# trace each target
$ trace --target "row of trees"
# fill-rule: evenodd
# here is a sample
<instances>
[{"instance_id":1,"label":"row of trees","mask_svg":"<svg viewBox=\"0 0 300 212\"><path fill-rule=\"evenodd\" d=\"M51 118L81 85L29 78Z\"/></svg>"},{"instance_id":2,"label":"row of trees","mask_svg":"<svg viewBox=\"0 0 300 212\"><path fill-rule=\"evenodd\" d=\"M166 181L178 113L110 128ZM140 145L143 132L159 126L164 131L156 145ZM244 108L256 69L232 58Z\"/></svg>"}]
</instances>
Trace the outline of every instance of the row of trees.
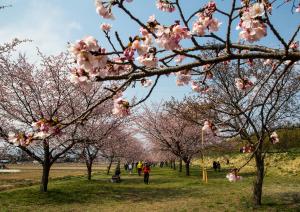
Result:
<instances>
[{"instance_id":1,"label":"row of trees","mask_svg":"<svg viewBox=\"0 0 300 212\"><path fill-rule=\"evenodd\" d=\"M127 160L137 160L141 155L143 151L141 144L135 139L133 134L126 130L127 126L127 119L123 119L117 116L112 116L112 111L108 105L113 101L108 98L106 103L103 99L107 92L102 84L87 86L77 86L71 83L69 78L69 74L71 70L70 62L70 58L67 54L63 54L47 57L39 53L41 59L41 63L36 65L29 63L24 55L19 55L18 59L13 59L10 52L12 45L10 50L1 53L0 58L0 118L1 122L0 129L1 140L8 143L12 143L25 152L33 159L39 162L43 167L43 171L41 183L41 191L47 191L49 173L52 166L57 160L64 157L68 154L79 154L85 159L87 168L88 179L91 179L92 167L93 162L96 158L101 156L107 159L110 163L109 168L114 161L124 158ZM95 104L98 100L103 101L102 105L91 112L83 114L87 109Z\"/></svg>"},{"instance_id":2,"label":"row of trees","mask_svg":"<svg viewBox=\"0 0 300 212\"><path fill-rule=\"evenodd\" d=\"M262 187L265 174L264 165L268 141L274 143L278 142L277 129L286 122L298 122L299 74L299 36L300 26L297 21L300 10L300 1L241 0L221 1L218 5L213 1L196 3L200 6L186 15L187 4L179 0L157 0L156 7L160 12L175 13L176 18L173 24L164 24L152 15L146 22L144 17L137 17L129 8L128 4L137 4L137 1L127 0L95 0L96 11L103 19L114 19L113 11L119 8L140 30L140 34L133 33L127 40L121 37L119 31L114 33L116 39L112 40L111 25L103 23L101 27L110 47L106 49L91 35L70 45L70 50L76 62L71 75L73 82L82 85L112 86L101 91L103 96L93 102L93 98L84 105L71 104L69 99L81 101L83 89L76 90L72 84L64 83L63 89L55 84L50 86L57 90L53 101L45 101L43 96L35 95L32 99L28 97L19 99L26 116L17 119L17 130L22 132L21 124L28 127L33 123L38 130L38 135L24 135L13 138L23 144L30 144L36 137L45 136L45 123L52 132L39 143L47 154L49 147L48 141L60 130L66 131L60 140L64 139L65 149L74 145L79 127L95 109L112 98L111 104L115 115L125 116L130 114L130 108L146 100L151 94L161 76L173 74L177 77L176 83L180 86L190 84L193 90L200 94L196 98L187 100L190 107L182 109L181 104L174 106L178 114L189 117L195 124L221 137L240 137L254 147L250 160L254 158L256 162L256 178L254 182L253 196L254 204L261 205ZM141 120L140 125L148 139L157 144L162 150L167 146L188 165L190 158L184 151L192 152L187 146L177 147L178 143L186 143L184 138L177 141L172 134L180 136L180 132L174 132L177 127L183 131L190 132L197 131L194 127L179 122L174 115L170 121L165 118L169 112L160 112L159 116L150 122L152 130L145 129L145 123L151 119ZM151 85L151 77L155 77L154 82L145 98L132 103L122 98L122 91L138 82L145 86ZM41 79L40 74L27 75L22 60L14 66L24 68L19 74L28 81ZM17 83L17 79L13 79L12 91L3 96L13 95L16 88L18 93L27 92L27 88ZM283 11L290 27L280 25L276 20L281 17ZM61 108L67 108L64 113L52 106L50 110L43 106L53 103ZM51 81L51 68L42 77L47 77ZM30 110L27 102L36 104L36 109ZM21 109L17 108L9 116L14 117ZM14 108L14 104L4 104L4 108ZM64 150L55 150L57 155L63 154ZM24 151L31 152L29 147L23 147ZM50 164L48 158L43 164ZM64 77L61 72L58 77ZM190 137L191 141L197 138ZM238 34L233 29L237 28ZM284 34L283 30L290 33ZM7 68L4 62L2 66Z\"/></svg>"}]
</instances>

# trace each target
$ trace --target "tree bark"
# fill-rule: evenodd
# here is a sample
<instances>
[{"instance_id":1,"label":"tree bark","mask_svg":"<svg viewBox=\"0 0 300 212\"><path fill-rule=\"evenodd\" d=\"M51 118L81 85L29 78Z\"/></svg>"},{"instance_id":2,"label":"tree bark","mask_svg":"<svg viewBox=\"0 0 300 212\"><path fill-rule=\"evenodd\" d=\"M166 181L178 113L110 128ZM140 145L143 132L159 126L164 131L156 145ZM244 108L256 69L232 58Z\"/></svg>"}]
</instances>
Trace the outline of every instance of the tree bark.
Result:
<instances>
[{"instance_id":1,"label":"tree bark","mask_svg":"<svg viewBox=\"0 0 300 212\"><path fill-rule=\"evenodd\" d=\"M186 175L186 176L190 176L190 161L188 160L186 161L185 161Z\"/></svg>"},{"instance_id":2,"label":"tree bark","mask_svg":"<svg viewBox=\"0 0 300 212\"><path fill-rule=\"evenodd\" d=\"M90 180L91 180L92 170L92 161L91 163L87 162L86 161L87 171L87 179Z\"/></svg>"},{"instance_id":3,"label":"tree bark","mask_svg":"<svg viewBox=\"0 0 300 212\"><path fill-rule=\"evenodd\" d=\"M110 171L112 163L112 159L110 159L110 161L107 171L107 175L111 174L110 173Z\"/></svg>"},{"instance_id":4,"label":"tree bark","mask_svg":"<svg viewBox=\"0 0 300 212\"><path fill-rule=\"evenodd\" d=\"M176 170L176 160L173 160L173 169Z\"/></svg>"},{"instance_id":5,"label":"tree bark","mask_svg":"<svg viewBox=\"0 0 300 212\"><path fill-rule=\"evenodd\" d=\"M262 156L261 149L260 149L255 153L256 171L256 179L254 180L253 187L253 197L254 205L258 205L257 206L261 205L262 191L263 182L264 178L264 159Z\"/></svg>"},{"instance_id":6,"label":"tree bark","mask_svg":"<svg viewBox=\"0 0 300 212\"><path fill-rule=\"evenodd\" d=\"M179 172L182 172L182 159L180 159L179 164Z\"/></svg>"},{"instance_id":7,"label":"tree bark","mask_svg":"<svg viewBox=\"0 0 300 212\"><path fill-rule=\"evenodd\" d=\"M49 146L47 141L43 141L44 156L44 160L42 166L43 164L43 172L40 187L40 191L43 192L47 192L48 188L48 183L50 168L51 168L50 157Z\"/></svg>"}]
</instances>

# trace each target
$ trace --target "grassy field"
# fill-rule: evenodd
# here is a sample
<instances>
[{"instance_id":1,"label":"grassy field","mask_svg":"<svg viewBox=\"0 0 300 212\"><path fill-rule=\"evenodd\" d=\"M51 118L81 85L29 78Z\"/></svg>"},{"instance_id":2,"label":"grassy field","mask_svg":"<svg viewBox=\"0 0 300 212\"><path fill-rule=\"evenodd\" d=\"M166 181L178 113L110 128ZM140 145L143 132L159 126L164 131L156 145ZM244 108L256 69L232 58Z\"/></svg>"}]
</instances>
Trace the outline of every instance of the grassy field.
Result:
<instances>
[{"instance_id":1,"label":"grassy field","mask_svg":"<svg viewBox=\"0 0 300 212\"><path fill-rule=\"evenodd\" d=\"M37 164L27 163L18 165L16 164L8 165L8 169L16 169L22 171L17 173L0 173L0 191L11 189L18 187L22 187L39 183L41 178L41 165ZM83 176L86 172L86 168L84 164L61 163L57 163L51 168L50 179L58 179L71 176ZM97 171L103 170L106 168L95 165L94 170Z\"/></svg>"},{"instance_id":2,"label":"grassy field","mask_svg":"<svg viewBox=\"0 0 300 212\"><path fill-rule=\"evenodd\" d=\"M225 176L229 167L224 167L221 172L208 171L209 182L206 184L201 181L199 167L196 160L192 168L192 176L186 177L182 174L168 168L154 168L150 177L150 185L143 184L143 179L135 174L131 175L122 172L122 182L118 184L109 183L110 176L106 175L104 170L99 168L94 172L92 181L87 181L85 176L79 176L85 173L84 166L80 165L62 165L53 168L48 193L44 194L39 194L39 186L34 183L38 182L33 180L33 185L24 184L15 188L7 189L0 192L0 211L148 211L249 211L253 210L266 211L300 211L300 183L299 166L295 167L296 173L292 166L296 166L300 160L299 154L289 155L283 155L277 154L271 156L268 162L267 174L265 180L263 198L263 206L259 208L253 208L251 201L251 196L253 176L253 168L251 164L241 173L245 180L235 183L231 183L226 180ZM38 181L39 177L34 171L29 171L24 179L34 178ZM0 182L15 178L10 174L0 174ZM237 163L242 162L244 156L232 156L231 161ZM283 160L285 164L284 168L277 168L281 166L271 165L275 160L279 160L279 165ZM207 161L213 160L208 158ZM21 176L19 179L22 182Z\"/></svg>"}]
</instances>

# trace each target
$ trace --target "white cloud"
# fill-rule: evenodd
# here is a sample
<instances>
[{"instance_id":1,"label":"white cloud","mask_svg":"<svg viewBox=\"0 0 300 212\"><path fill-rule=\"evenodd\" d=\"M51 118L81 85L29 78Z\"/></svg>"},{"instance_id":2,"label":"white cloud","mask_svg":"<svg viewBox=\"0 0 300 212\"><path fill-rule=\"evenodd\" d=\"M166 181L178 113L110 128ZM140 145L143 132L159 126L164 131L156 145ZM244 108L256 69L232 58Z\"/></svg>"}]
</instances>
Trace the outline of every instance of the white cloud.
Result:
<instances>
[{"instance_id":1,"label":"white cloud","mask_svg":"<svg viewBox=\"0 0 300 212\"><path fill-rule=\"evenodd\" d=\"M23 45L20 49L21 51L26 53L30 59L34 61L36 58L36 47L38 47L43 53L48 54L56 54L62 51L66 51L67 47L67 42L72 40L71 35L76 31L81 30L81 25L78 23L71 20L68 20L62 8L58 7L59 6L53 4L49 1L33 0L28 0L26 4L26 9L19 14L13 14L19 16L17 20L11 22L7 20L4 25L1 26L0 35L0 43L6 42L11 40L16 37L20 39L30 39L34 41Z\"/></svg>"}]
</instances>

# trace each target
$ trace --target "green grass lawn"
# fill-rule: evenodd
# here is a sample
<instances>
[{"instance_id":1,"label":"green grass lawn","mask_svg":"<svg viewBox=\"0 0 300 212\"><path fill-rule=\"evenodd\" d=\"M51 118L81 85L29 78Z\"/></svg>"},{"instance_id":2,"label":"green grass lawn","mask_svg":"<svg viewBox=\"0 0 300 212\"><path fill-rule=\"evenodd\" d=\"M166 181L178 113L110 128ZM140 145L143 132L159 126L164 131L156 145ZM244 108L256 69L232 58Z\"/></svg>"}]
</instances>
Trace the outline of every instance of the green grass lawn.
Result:
<instances>
[{"instance_id":1,"label":"green grass lawn","mask_svg":"<svg viewBox=\"0 0 300 212\"><path fill-rule=\"evenodd\" d=\"M217 172L209 170L209 181L206 185L201 180L198 166L192 166L192 176L187 177L169 168L154 168L150 176L150 184L146 186L143 182L143 178L134 174L130 176L123 171L122 180L121 184L114 184L109 182L110 176L105 175L103 171L94 173L92 181L88 181L85 176L74 176L51 180L49 184L49 192L45 194L39 193L39 185L34 185L12 189L0 192L0 211L248 211L253 209L251 202L251 197L253 174L252 172L246 172L242 173L244 180L236 183L230 183L225 178L227 171ZM265 179L263 198L263 206L256 210L267 211L300 211L300 179L299 175L278 175L274 172L269 172Z\"/></svg>"}]
</instances>

